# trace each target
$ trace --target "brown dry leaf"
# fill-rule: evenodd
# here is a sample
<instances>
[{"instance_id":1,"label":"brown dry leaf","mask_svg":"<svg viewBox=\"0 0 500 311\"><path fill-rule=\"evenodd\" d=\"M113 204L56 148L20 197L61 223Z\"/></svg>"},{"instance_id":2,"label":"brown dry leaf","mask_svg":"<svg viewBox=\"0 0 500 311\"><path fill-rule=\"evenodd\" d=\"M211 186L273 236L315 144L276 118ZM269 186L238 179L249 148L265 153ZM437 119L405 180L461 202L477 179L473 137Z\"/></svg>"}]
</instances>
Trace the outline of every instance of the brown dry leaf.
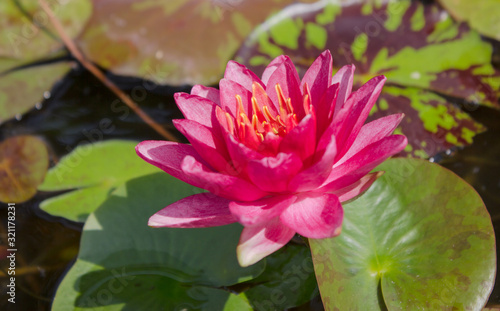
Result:
<instances>
[{"instance_id":1,"label":"brown dry leaf","mask_svg":"<svg viewBox=\"0 0 500 311\"><path fill-rule=\"evenodd\" d=\"M36 194L37 188L43 181L48 168L49 161L47 148L43 141L36 137L32 136L16 136L3 141L0 145L0 201L14 203L20 203L28 200Z\"/></svg>"}]
</instances>

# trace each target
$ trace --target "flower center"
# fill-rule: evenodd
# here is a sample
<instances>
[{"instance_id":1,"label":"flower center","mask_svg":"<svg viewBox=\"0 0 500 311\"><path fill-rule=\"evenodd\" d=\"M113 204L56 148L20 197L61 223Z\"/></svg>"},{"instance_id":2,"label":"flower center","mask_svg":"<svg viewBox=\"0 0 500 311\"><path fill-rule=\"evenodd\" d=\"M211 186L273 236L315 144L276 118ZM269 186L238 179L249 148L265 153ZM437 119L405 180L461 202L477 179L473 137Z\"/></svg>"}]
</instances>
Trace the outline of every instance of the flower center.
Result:
<instances>
[{"instance_id":1,"label":"flower center","mask_svg":"<svg viewBox=\"0 0 500 311\"><path fill-rule=\"evenodd\" d=\"M267 133L271 133L283 137L288 133L299 123L290 98L285 98L283 91L280 85L276 83L275 88L279 104L279 110L273 114L274 108L268 108L273 104L265 91L260 84L254 82L252 88L251 108L248 116L245 112L241 96L236 94L236 100L237 108L235 128L241 142L249 142L253 137L257 138L259 142L263 142ZM306 114L308 114L310 104L308 94L304 98L304 106ZM229 117L227 123L232 123Z\"/></svg>"}]
</instances>

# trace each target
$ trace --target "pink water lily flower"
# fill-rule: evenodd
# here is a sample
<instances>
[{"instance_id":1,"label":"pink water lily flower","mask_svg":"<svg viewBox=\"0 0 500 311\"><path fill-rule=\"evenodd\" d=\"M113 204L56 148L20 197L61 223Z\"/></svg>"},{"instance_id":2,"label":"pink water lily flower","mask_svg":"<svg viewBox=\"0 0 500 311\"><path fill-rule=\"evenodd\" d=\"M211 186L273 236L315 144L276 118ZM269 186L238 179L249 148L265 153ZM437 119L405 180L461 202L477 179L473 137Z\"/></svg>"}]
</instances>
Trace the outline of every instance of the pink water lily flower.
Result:
<instances>
[{"instance_id":1,"label":"pink water lily flower","mask_svg":"<svg viewBox=\"0 0 500 311\"><path fill-rule=\"evenodd\" d=\"M351 94L354 66L345 66L332 76L332 58L329 51L325 51L315 61L300 80L294 65L287 56L279 56L266 67L261 79L243 65L230 60L218 89L195 85L190 94L175 93L175 100L186 119L174 120L174 125L192 144L187 144L165 141L144 141L135 148L139 156L173 176L185 182L210 191L187 197L164 208L150 218L149 225L153 227L177 227L186 228L218 226L238 222L244 226L237 249L237 257L241 266L248 266L281 248L297 233L305 237L314 239L329 238L340 234L343 217L342 203L361 194L380 176L381 172L369 173L381 162L404 149L407 143L406 136L391 134L403 118L402 114L390 115L363 125L380 93L386 78L378 75Z\"/></svg>"}]
</instances>

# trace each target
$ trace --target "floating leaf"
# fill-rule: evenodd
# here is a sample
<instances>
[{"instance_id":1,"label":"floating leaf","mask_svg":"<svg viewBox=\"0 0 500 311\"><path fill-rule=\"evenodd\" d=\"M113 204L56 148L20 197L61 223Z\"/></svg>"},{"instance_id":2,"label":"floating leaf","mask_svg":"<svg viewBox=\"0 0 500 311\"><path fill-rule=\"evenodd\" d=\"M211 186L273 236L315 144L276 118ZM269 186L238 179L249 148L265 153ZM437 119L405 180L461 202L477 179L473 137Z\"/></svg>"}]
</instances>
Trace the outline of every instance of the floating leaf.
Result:
<instances>
[{"instance_id":1,"label":"floating leaf","mask_svg":"<svg viewBox=\"0 0 500 311\"><path fill-rule=\"evenodd\" d=\"M18 136L7 139L0 144L0 201L6 202L19 203L26 201L36 194L38 186L43 180L48 168L49 161L47 149L44 143L39 139L33 136Z\"/></svg>"},{"instance_id":2,"label":"floating leaf","mask_svg":"<svg viewBox=\"0 0 500 311\"><path fill-rule=\"evenodd\" d=\"M130 3L106 0L94 0L94 13L78 43L88 57L102 66L122 75L142 76L154 81L174 85L187 84L208 84L217 82L223 73L226 63L236 51L244 39L257 24L261 22L273 12L295 1L287 0L247 0L225 1L184 0L170 1L151 1ZM160 28L162 35L157 35ZM311 3L315 0L304 0Z\"/></svg>"},{"instance_id":3,"label":"floating leaf","mask_svg":"<svg viewBox=\"0 0 500 311\"><path fill-rule=\"evenodd\" d=\"M0 123L17 115L24 113L42 101L44 97L44 93L50 90L54 83L60 79L64 74L70 70L70 63L59 63L36 66L14 71L4 75L0 75ZM20 61L12 59L4 59L0 58L0 72L21 65Z\"/></svg>"},{"instance_id":4,"label":"floating leaf","mask_svg":"<svg viewBox=\"0 0 500 311\"><path fill-rule=\"evenodd\" d=\"M78 259L66 276L59 287L54 300L53 310L67 310L69 306L75 306L75 310L106 305L102 310L154 310L158 303L164 303L168 300L188 309L201 305L203 301L214 294L219 297L217 301L225 303L213 306L211 310L222 310L225 305L235 304L244 305L242 301L226 292L219 290L200 289L199 286L219 287L251 280L264 270L264 262L245 268L239 267L236 257L236 247L242 227L237 224L213 228L193 229L149 228L147 222L150 216L165 206L175 201L201 191L162 172L137 178L119 186L99 208L89 216L84 227ZM94 306L88 305L86 297L96 297ZM120 293L110 291L120 286ZM142 297L143 305L138 305L137 300ZM106 293L115 304L111 306ZM197 290L201 290L201 294L195 294ZM135 291L133 295L126 295L131 292Z\"/></svg>"},{"instance_id":5,"label":"floating leaf","mask_svg":"<svg viewBox=\"0 0 500 311\"><path fill-rule=\"evenodd\" d=\"M136 142L130 141L110 140L110 141L82 144L76 148L49 171L42 185L40 185L39 190L46 191L75 190L46 200L41 203L40 208L53 215L64 217L73 221L84 222L88 215L106 200L114 189L130 179L160 171L155 167L144 162L135 153ZM95 135L94 130L89 130L87 135Z\"/></svg>"},{"instance_id":6,"label":"floating leaf","mask_svg":"<svg viewBox=\"0 0 500 311\"><path fill-rule=\"evenodd\" d=\"M499 21L500 11L500 0L485 0L473 2L474 1L460 0L439 0L440 4L447 9L454 18L459 21L467 21L472 28L484 35L500 40L500 25Z\"/></svg>"},{"instance_id":7,"label":"floating leaf","mask_svg":"<svg viewBox=\"0 0 500 311\"><path fill-rule=\"evenodd\" d=\"M37 0L6 0L0 2L0 40L0 56L21 59L28 61L44 57L51 52L61 48L62 44L53 33L55 33L46 13L40 8ZM91 15L92 7L90 0L75 0L69 1L53 0L48 2L50 7L62 24L66 33L71 37L75 37L81 30L83 26Z\"/></svg>"},{"instance_id":8,"label":"floating leaf","mask_svg":"<svg viewBox=\"0 0 500 311\"><path fill-rule=\"evenodd\" d=\"M289 244L275 254L266 258L266 268L262 274L251 282L258 285L249 289L244 292L250 303L257 310L284 310L293 307L299 306L309 301L319 294L310 252L307 247Z\"/></svg>"},{"instance_id":9,"label":"floating leaf","mask_svg":"<svg viewBox=\"0 0 500 311\"><path fill-rule=\"evenodd\" d=\"M387 172L359 199L345 205L345 216L342 233L339 237L321 240L310 240L316 274L323 301L327 310L336 308L354 310L423 310L450 309L479 310L486 302L494 282L496 266L494 233L490 218L480 197L470 185L439 165L416 159L392 159L376 168Z\"/></svg>"},{"instance_id":10,"label":"floating leaf","mask_svg":"<svg viewBox=\"0 0 500 311\"><path fill-rule=\"evenodd\" d=\"M356 64L355 88L376 75L384 74L388 79L386 85L407 88L419 89L418 93L435 108L416 103L414 98L405 97L415 94L416 90L403 90L396 96L388 95L385 87L377 107L387 113L408 112L414 116L411 123L403 122L399 130L409 138L411 146L407 152L415 156L427 157L455 146L469 144L474 136L485 129L466 114L460 113L446 98L435 95L435 93L474 103L466 106L473 108L476 103L497 107L500 94L500 72L492 66L492 47L490 43L483 41L478 33L469 29L466 24L455 23L438 5L424 5L417 1L403 0L399 1L352 2L344 5L329 1L313 5L301 4L284 10L257 28L238 52L236 59L244 63L257 73L262 73L265 66L272 58L281 54L289 55L297 65L300 75L324 49L328 49L332 52L336 69L351 63ZM428 131L429 124L435 122L436 112L442 117L449 114L454 119L446 121L448 125L453 123L452 128L441 127L444 123L439 121L437 130ZM434 144L433 153L423 144ZM438 140L434 139L437 132L442 133ZM411 107L405 107L411 102Z\"/></svg>"}]
</instances>

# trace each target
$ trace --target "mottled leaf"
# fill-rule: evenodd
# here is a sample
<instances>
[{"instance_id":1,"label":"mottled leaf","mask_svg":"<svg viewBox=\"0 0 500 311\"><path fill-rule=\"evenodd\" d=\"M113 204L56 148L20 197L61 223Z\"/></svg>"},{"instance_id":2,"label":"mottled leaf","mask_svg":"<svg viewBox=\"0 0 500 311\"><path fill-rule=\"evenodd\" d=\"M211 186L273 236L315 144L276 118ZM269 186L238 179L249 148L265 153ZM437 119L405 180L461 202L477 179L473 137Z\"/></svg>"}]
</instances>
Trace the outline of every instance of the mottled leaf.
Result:
<instances>
[{"instance_id":1,"label":"mottled leaf","mask_svg":"<svg viewBox=\"0 0 500 311\"><path fill-rule=\"evenodd\" d=\"M155 306L165 304L167 310L189 310L207 304L213 310L244 310L249 308L245 301L240 301L244 296L236 297L218 289L199 288L201 286L216 287L229 285L253 279L263 271L265 265L264 261L247 268L240 267L236 258L236 247L242 227L237 224L213 228L191 229L151 228L147 226L148 218L163 207L175 201L201 191L162 172L133 179L118 187L102 205L88 217L84 227L78 259L58 288L52 310L67 310L69 306L75 306L75 310L85 310L90 307L102 307L96 310L155 310ZM171 307L167 302L175 303L175 307ZM232 305L236 309L228 309Z\"/></svg>"},{"instance_id":2,"label":"mottled leaf","mask_svg":"<svg viewBox=\"0 0 500 311\"><path fill-rule=\"evenodd\" d=\"M467 21L472 28L484 35L500 40L500 0L494 0L468 1L466 0L438 0L442 6L446 8L455 19L461 21Z\"/></svg>"},{"instance_id":3,"label":"mottled leaf","mask_svg":"<svg viewBox=\"0 0 500 311\"><path fill-rule=\"evenodd\" d=\"M423 89L408 87L386 86L383 91L378 101L370 113L370 119L374 119L394 113L396 111L405 113L405 117L396 132L401 133L407 136L409 143L404 151L416 157L427 158L454 146L463 146L471 144L476 133L487 129L479 123L473 120L468 114L435 93Z\"/></svg>"},{"instance_id":4,"label":"mottled leaf","mask_svg":"<svg viewBox=\"0 0 500 311\"><path fill-rule=\"evenodd\" d=\"M499 108L498 100L500 96L500 72L492 66L492 46L464 23L456 23L438 5L424 5L417 1L404 0L390 2L384 1L349 3L343 6L334 2L324 2L314 5L300 4L282 11L255 30L239 51L236 58L261 74L266 64L276 55L287 54L293 59L301 75L323 50L328 49L332 52L336 69L351 63L356 64L355 88L374 76L382 74L388 77L387 85L419 89L426 102L432 99L434 107L444 105L438 108L441 114L448 114L453 117L453 129L443 128L440 123L437 130L444 134L439 143L432 143L436 132L427 130L428 125L434 121L425 118L434 116L426 105L416 104L415 100L404 96L416 93L412 90L399 92L398 96L392 96L384 89L378 108L387 110L386 114L409 111L414 116L411 123L403 122L399 130L409 137L411 149L405 150L415 156L429 156L429 149L419 143L435 144L434 153L444 151L451 146L469 144L474 135L485 129L465 114L459 114L449 101L449 97L473 103L466 108L473 108L478 103ZM415 104L411 107L400 108L411 102ZM447 96L442 98L429 92ZM418 131L414 128L425 128Z\"/></svg>"},{"instance_id":5,"label":"mottled leaf","mask_svg":"<svg viewBox=\"0 0 500 311\"><path fill-rule=\"evenodd\" d=\"M73 190L52 198L47 199L41 203L40 208L45 211L55 216L60 216L75 221L84 222L88 215L92 212L108 198L113 190L128 180L137 177L160 171L155 167L143 161L136 155L135 148L138 142L130 141L111 140L103 142L81 144L65 157L53 168L49 171L43 183L39 186L39 190L48 191Z\"/></svg>"},{"instance_id":6,"label":"mottled leaf","mask_svg":"<svg viewBox=\"0 0 500 311\"><path fill-rule=\"evenodd\" d=\"M295 1L287 0L231 0L215 1L193 0L159 1L129 1L94 0L94 12L83 34L77 41L87 56L94 61L118 74L140 76L162 83L174 85L199 83L204 84L215 83L222 75L227 62L238 48L243 40L257 24L261 22L273 12ZM314 0L305 0L306 3Z\"/></svg>"},{"instance_id":7,"label":"mottled leaf","mask_svg":"<svg viewBox=\"0 0 500 311\"><path fill-rule=\"evenodd\" d=\"M64 74L70 70L70 64L65 62L36 66L18 70L2 75L1 72L21 65L24 63L18 60L6 58L0 58L0 123L17 115L21 115L42 101L52 87Z\"/></svg>"},{"instance_id":8,"label":"mottled leaf","mask_svg":"<svg viewBox=\"0 0 500 311\"><path fill-rule=\"evenodd\" d=\"M0 2L0 40L0 57L8 57L22 59L26 61L41 58L53 51L61 48L62 44L59 40L49 20L47 15L40 7L37 0L5 0ZM66 33L71 37L77 36L90 16L92 9L92 3L88 0L73 0L69 1L55 0L48 0L49 5L62 24Z\"/></svg>"},{"instance_id":9,"label":"mottled leaf","mask_svg":"<svg viewBox=\"0 0 500 311\"><path fill-rule=\"evenodd\" d=\"M47 148L41 140L33 136L18 136L7 139L0 144L0 201L6 202L19 203L26 201L36 194L38 185L43 181L48 168L49 161Z\"/></svg>"},{"instance_id":10,"label":"mottled leaf","mask_svg":"<svg viewBox=\"0 0 500 311\"><path fill-rule=\"evenodd\" d=\"M336 238L310 241L315 269L323 302L327 310L418 310L456 309L461 310L479 310L485 305L494 282L496 266L495 241L491 220L480 197L470 185L439 165L416 159L392 159L376 168L387 172L359 199L345 205L345 216L342 233Z\"/></svg>"}]
</instances>

